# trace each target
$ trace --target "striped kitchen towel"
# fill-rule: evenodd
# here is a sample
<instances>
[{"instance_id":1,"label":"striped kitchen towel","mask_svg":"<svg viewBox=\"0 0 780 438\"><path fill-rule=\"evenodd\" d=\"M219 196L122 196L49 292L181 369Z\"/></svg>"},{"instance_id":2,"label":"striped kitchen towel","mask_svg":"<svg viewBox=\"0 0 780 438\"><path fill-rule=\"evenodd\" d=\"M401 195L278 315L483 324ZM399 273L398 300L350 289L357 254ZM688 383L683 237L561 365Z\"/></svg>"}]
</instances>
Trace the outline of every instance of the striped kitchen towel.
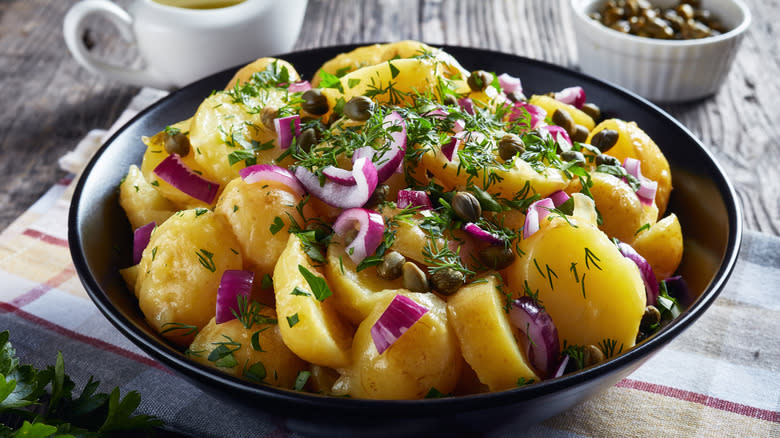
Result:
<instances>
[{"instance_id":1,"label":"striped kitchen towel","mask_svg":"<svg viewBox=\"0 0 780 438\"><path fill-rule=\"evenodd\" d=\"M736 269L720 297L694 325L627 378L605 392L522 433L526 436L594 437L635 436L780 437L780 238L746 231ZM108 392L117 385L123 394L135 389L143 398L137 412L162 418L167 429L181 434L202 437L298 437L280 419L219 401L180 378L135 347L107 321L88 298L77 277L70 258L67 239L67 218L72 180L59 181L23 215L0 234L0 330L10 330L12 342L22 362L42 368L53 364L58 350L64 354L66 370L80 389L91 375L102 382L99 391ZM99 132L90 141L99 143Z\"/></svg>"}]
</instances>

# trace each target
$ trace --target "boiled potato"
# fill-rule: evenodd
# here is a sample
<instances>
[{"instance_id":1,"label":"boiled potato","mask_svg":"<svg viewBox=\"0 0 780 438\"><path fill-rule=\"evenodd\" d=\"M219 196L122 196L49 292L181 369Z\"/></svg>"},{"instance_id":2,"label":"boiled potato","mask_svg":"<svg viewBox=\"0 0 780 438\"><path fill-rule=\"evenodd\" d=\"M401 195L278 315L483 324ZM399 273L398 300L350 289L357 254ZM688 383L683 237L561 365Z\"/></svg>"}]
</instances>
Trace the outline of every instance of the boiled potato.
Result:
<instances>
[{"instance_id":1,"label":"boiled potato","mask_svg":"<svg viewBox=\"0 0 780 438\"><path fill-rule=\"evenodd\" d=\"M352 364L348 371L350 392L353 397L377 399L421 399L433 388L445 394L452 392L459 379L463 362L457 338L448 323L447 308L445 302L432 293L413 293L402 289L382 294L381 300L372 312L360 325L355 335L352 347ZM426 313L386 350L379 354L370 333L371 329L387 308L396 294L402 294L428 309Z\"/></svg>"},{"instance_id":2,"label":"boiled potato","mask_svg":"<svg viewBox=\"0 0 780 438\"><path fill-rule=\"evenodd\" d=\"M225 270L237 270L242 268L242 259L238 250L239 244L226 221L221 217L206 209L182 210L158 226L152 234L140 261L135 289L141 310L152 327L173 343L186 346L191 342L194 334L189 327L199 330L216 314L216 297L221 277Z\"/></svg>"},{"instance_id":3,"label":"boiled potato","mask_svg":"<svg viewBox=\"0 0 780 438\"><path fill-rule=\"evenodd\" d=\"M301 197L283 184L269 181L261 181L254 183L246 183L240 178L236 178L227 185L215 208L215 212L222 215L230 225L239 242L246 269L254 271L257 279L266 274L271 274L280 255L287 245L292 217L300 227L305 223L297 208L302 201ZM312 208L304 203L301 210L308 217L315 216Z\"/></svg>"},{"instance_id":4,"label":"boiled potato","mask_svg":"<svg viewBox=\"0 0 780 438\"><path fill-rule=\"evenodd\" d=\"M545 95L534 95L529 99L529 103L540 107L546 110L549 117L551 118L556 109L559 109L565 111L571 116L575 123L583 126L590 131L594 128L595 124L594 120L589 115L572 105L559 101L552 97Z\"/></svg>"},{"instance_id":5,"label":"boiled potato","mask_svg":"<svg viewBox=\"0 0 780 438\"><path fill-rule=\"evenodd\" d=\"M551 317L558 330L560 340L570 345L597 345L606 340L616 342L616 352L620 347L624 351L634 345L639 326L646 304L646 295L643 280L637 267L632 261L624 257L606 235L597 228L573 217L565 218L555 217L547 225L526 239L520 240L518 252L522 254L506 271L507 284L510 291L524 291L526 286L534 293L538 293L539 300Z\"/></svg>"},{"instance_id":6,"label":"boiled potato","mask_svg":"<svg viewBox=\"0 0 780 438\"><path fill-rule=\"evenodd\" d=\"M350 361L350 347L352 340L352 333L350 328L339 316L332 296L320 301L313 295L312 288L301 272L300 266L324 280L318 269L313 267L302 247L301 241L295 234L291 234L287 245L280 256L273 273L273 279L276 301L276 308L280 321L281 335L288 348L301 358L314 364L335 368L346 367Z\"/></svg>"},{"instance_id":7,"label":"boiled potato","mask_svg":"<svg viewBox=\"0 0 780 438\"><path fill-rule=\"evenodd\" d=\"M387 289L397 289L403 287L401 278L394 280L385 280L377 276L376 267L370 267L357 272L357 266L346 253L345 244L339 239L332 239L328 247L327 254L326 275L333 289L333 299L340 314L356 325L365 319L375 306L380 296L378 292Z\"/></svg>"},{"instance_id":8,"label":"boiled potato","mask_svg":"<svg viewBox=\"0 0 780 438\"><path fill-rule=\"evenodd\" d=\"M147 182L140 170L136 165L131 165L127 174L120 186L119 195L119 202L126 214L131 225L134 230L151 222L158 224L162 223L175 212L175 207L169 200L162 196L156 188Z\"/></svg>"},{"instance_id":9,"label":"boiled potato","mask_svg":"<svg viewBox=\"0 0 780 438\"><path fill-rule=\"evenodd\" d=\"M237 318L217 325L214 318L198 333L186 353L195 361L218 369L228 374L256 382L289 389L293 387L299 372L308 370L308 364L293 354L283 343L278 324L254 324L247 329ZM272 309L260 313L272 319L276 316ZM255 335L255 342L251 341Z\"/></svg>"},{"instance_id":10,"label":"boiled potato","mask_svg":"<svg viewBox=\"0 0 780 438\"><path fill-rule=\"evenodd\" d=\"M237 71L233 77L226 86L225 90L233 89L237 84L239 85L250 81L255 73L260 73L270 68L274 68L280 72L286 68L289 76L290 83L300 81L300 77L293 65L281 59L266 57L262 57L246 65Z\"/></svg>"},{"instance_id":11,"label":"boiled potato","mask_svg":"<svg viewBox=\"0 0 780 438\"><path fill-rule=\"evenodd\" d=\"M643 176L658 183L655 201L658 208L659 218L665 211L672 186L672 181L669 164L660 149L646 133L634 122L627 122L617 119L609 119L601 122L592 130L586 142L590 143L594 135L604 129L611 129L617 131L619 135L616 145L604 152L617 158L621 163L628 157L634 158L641 161L641 172Z\"/></svg>"},{"instance_id":12,"label":"boiled potato","mask_svg":"<svg viewBox=\"0 0 780 438\"><path fill-rule=\"evenodd\" d=\"M441 50L417 41L406 40L393 43L369 45L357 48L350 52L340 54L323 64L319 70L334 75L343 75L367 66L373 66L383 62L400 58L411 58L425 54L428 54L445 65L444 72L447 77L459 76L463 78L468 77L468 72L452 56ZM322 78L318 73L311 82L314 87L318 86Z\"/></svg>"},{"instance_id":13,"label":"boiled potato","mask_svg":"<svg viewBox=\"0 0 780 438\"><path fill-rule=\"evenodd\" d=\"M518 192L522 191L528 182L531 186L531 193L539 193L543 198L556 191L564 189L568 185L568 180L561 171L550 167L546 168L542 173L538 173L529 163L521 159L513 159L512 167L507 170L502 167L491 168L489 171L496 174L501 180L490 185L487 190L492 194L497 195L510 199ZM446 190L467 186L469 175L461 168L458 153L454 153L451 161L437 148L425 151L421 158L422 165L440 181ZM480 169L477 177L472 179L473 183L483 188L484 169Z\"/></svg>"},{"instance_id":14,"label":"boiled potato","mask_svg":"<svg viewBox=\"0 0 780 438\"><path fill-rule=\"evenodd\" d=\"M520 379L539 381L539 377L533 369L525 355L518 345L517 340L521 335L517 328L512 325L505 310L506 298L498 291L496 277L490 276L483 280L466 285L449 298L447 305L449 319L459 341L463 355L466 361L476 373L480 381L492 391L504 390L516 387Z\"/></svg>"},{"instance_id":15,"label":"boiled potato","mask_svg":"<svg viewBox=\"0 0 780 438\"><path fill-rule=\"evenodd\" d=\"M210 207L202 201L194 198L161 179L154 173L154 169L169 155L166 151L165 144L168 135L165 131L161 131L153 136L141 138L147 147L140 168L146 180L158 190L160 194L170 201L176 208L176 210L200 207ZM205 175L205 171L197 162L194 157L195 155L190 147L189 153L180 157L182 163L194 172L202 176ZM176 129L183 133L187 133L189 131L191 119L190 119L171 125L171 129Z\"/></svg>"},{"instance_id":16,"label":"boiled potato","mask_svg":"<svg viewBox=\"0 0 780 438\"><path fill-rule=\"evenodd\" d=\"M589 189L595 203L596 209L600 212L603 222L599 227L610 237L614 237L623 242L629 243L633 242L637 232L642 226L655 224L658 210L655 205L646 206L642 204L635 192L626 182L612 175L600 172L590 172L592 185ZM567 189L567 191L581 191L581 185L578 180L574 180Z\"/></svg>"},{"instance_id":17,"label":"boiled potato","mask_svg":"<svg viewBox=\"0 0 780 438\"><path fill-rule=\"evenodd\" d=\"M672 276L681 262L683 250L683 240L681 228L679 221L675 214L671 214L653 225L649 229L640 233L632 244L635 250L646 259L653 269L657 280L660 281Z\"/></svg>"}]
</instances>

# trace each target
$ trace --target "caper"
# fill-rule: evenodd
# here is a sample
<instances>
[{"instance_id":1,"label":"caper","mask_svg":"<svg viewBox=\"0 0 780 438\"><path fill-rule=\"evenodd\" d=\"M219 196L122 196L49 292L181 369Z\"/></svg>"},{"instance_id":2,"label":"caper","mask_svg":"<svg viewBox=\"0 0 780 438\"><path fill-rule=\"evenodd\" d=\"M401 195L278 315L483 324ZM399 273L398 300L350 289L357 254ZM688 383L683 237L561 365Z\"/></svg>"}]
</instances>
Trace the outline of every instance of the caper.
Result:
<instances>
[{"instance_id":1,"label":"caper","mask_svg":"<svg viewBox=\"0 0 780 438\"><path fill-rule=\"evenodd\" d=\"M675 9L678 15L682 17L684 20L688 20L694 18L694 9L691 5L686 3L683 3L678 5Z\"/></svg>"},{"instance_id":2,"label":"caper","mask_svg":"<svg viewBox=\"0 0 780 438\"><path fill-rule=\"evenodd\" d=\"M515 90L507 94L507 98L512 102L522 102L527 100L527 97L519 90Z\"/></svg>"},{"instance_id":3,"label":"caper","mask_svg":"<svg viewBox=\"0 0 780 438\"><path fill-rule=\"evenodd\" d=\"M260 118L262 122L265 127L271 130L275 130L274 120L278 117L278 110L271 106L267 106L262 109L260 114Z\"/></svg>"},{"instance_id":4,"label":"caper","mask_svg":"<svg viewBox=\"0 0 780 438\"><path fill-rule=\"evenodd\" d=\"M620 161L616 157L609 155L604 154L600 154L596 156L595 162L597 166L601 165L605 165L616 166L620 165Z\"/></svg>"},{"instance_id":5,"label":"caper","mask_svg":"<svg viewBox=\"0 0 780 438\"><path fill-rule=\"evenodd\" d=\"M483 70L477 70L472 72L468 78L467 83L473 91L481 91L486 89L489 84L493 81L493 75Z\"/></svg>"},{"instance_id":6,"label":"caper","mask_svg":"<svg viewBox=\"0 0 780 438\"><path fill-rule=\"evenodd\" d=\"M317 134L314 128L307 128L302 132L297 141L297 144L300 149L307 152L311 149L311 147L317 143Z\"/></svg>"},{"instance_id":7,"label":"caper","mask_svg":"<svg viewBox=\"0 0 780 438\"><path fill-rule=\"evenodd\" d=\"M474 222L478 221L482 213L481 205L474 195L468 192L457 192L453 197L451 204L453 210L458 217L467 222Z\"/></svg>"},{"instance_id":8,"label":"caper","mask_svg":"<svg viewBox=\"0 0 780 438\"><path fill-rule=\"evenodd\" d=\"M308 113L315 115L324 115L329 109L327 98L322 93L320 89L313 88L308 90L303 93L302 98L304 100L301 104L301 108Z\"/></svg>"},{"instance_id":9,"label":"caper","mask_svg":"<svg viewBox=\"0 0 780 438\"><path fill-rule=\"evenodd\" d=\"M581 110L588 115L596 122L601 118L601 113L600 108L596 105L592 103L586 103L582 106Z\"/></svg>"},{"instance_id":10,"label":"caper","mask_svg":"<svg viewBox=\"0 0 780 438\"><path fill-rule=\"evenodd\" d=\"M377 275L381 278L387 280L393 280L400 277L403 273L403 267L406 262L405 256L395 251L390 251L383 256L382 261L376 268Z\"/></svg>"},{"instance_id":11,"label":"caper","mask_svg":"<svg viewBox=\"0 0 780 438\"><path fill-rule=\"evenodd\" d=\"M182 157L188 155L190 150L190 143L188 137L184 134L180 132L172 135L165 132L165 137L164 148L168 154L177 154Z\"/></svg>"},{"instance_id":12,"label":"caper","mask_svg":"<svg viewBox=\"0 0 780 438\"><path fill-rule=\"evenodd\" d=\"M430 290L427 277L423 271L413 262L405 262L402 266L403 283L405 288L413 292L427 292Z\"/></svg>"},{"instance_id":13,"label":"caper","mask_svg":"<svg viewBox=\"0 0 780 438\"><path fill-rule=\"evenodd\" d=\"M650 305L646 307L640 322L640 330L647 331L660 322L661 316L660 311L654 306Z\"/></svg>"},{"instance_id":14,"label":"caper","mask_svg":"<svg viewBox=\"0 0 780 438\"><path fill-rule=\"evenodd\" d=\"M377 206L385 201L390 192L390 187L386 184L378 184L371 196L367 201L364 206L366 208L372 208Z\"/></svg>"},{"instance_id":15,"label":"caper","mask_svg":"<svg viewBox=\"0 0 780 438\"><path fill-rule=\"evenodd\" d=\"M444 295L450 295L456 292L465 283L465 275L461 272L451 268L448 267L440 269L431 274L432 289Z\"/></svg>"},{"instance_id":16,"label":"caper","mask_svg":"<svg viewBox=\"0 0 780 438\"><path fill-rule=\"evenodd\" d=\"M458 106L458 99L453 95L449 94L444 97L443 102L445 105L452 106Z\"/></svg>"},{"instance_id":17,"label":"caper","mask_svg":"<svg viewBox=\"0 0 780 438\"><path fill-rule=\"evenodd\" d=\"M510 133L503 136L498 143L498 151L501 158L506 161L517 155L525 152L525 146L523 140L515 134Z\"/></svg>"},{"instance_id":18,"label":"caper","mask_svg":"<svg viewBox=\"0 0 780 438\"><path fill-rule=\"evenodd\" d=\"M489 246L480 250L478 254L479 260L489 268L496 270L501 270L511 265L515 259L515 254L512 249L501 245L503 246Z\"/></svg>"},{"instance_id":19,"label":"caper","mask_svg":"<svg viewBox=\"0 0 780 438\"><path fill-rule=\"evenodd\" d=\"M576 125L572 117L568 111L563 110L559 108L560 109L556 109L552 115L552 122L561 127L570 135L572 134L574 130Z\"/></svg>"},{"instance_id":20,"label":"caper","mask_svg":"<svg viewBox=\"0 0 780 438\"><path fill-rule=\"evenodd\" d=\"M597 148L602 152L604 152L612 148L617 142L619 137L619 133L617 131L609 129L603 129L594 135L591 139L591 144Z\"/></svg>"},{"instance_id":21,"label":"caper","mask_svg":"<svg viewBox=\"0 0 780 438\"><path fill-rule=\"evenodd\" d=\"M561 159L566 162L571 162L573 161L582 165L586 163L584 155L582 152L573 150L563 151L560 155Z\"/></svg>"},{"instance_id":22,"label":"caper","mask_svg":"<svg viewBox=\"0 0 780 438\"><path fill-rule=\"evenodd\" d=\"M374 104L372 100L365 96L355 96L346 103L343 108L343 114L352 120L359 121L365 121L369 119L374 109Z\"/></svg>"},{"instance_id":23,"label":"caper","mask_svg":"<svg viewBox=\"0 0 780 438\"><path fill-rule=\"evenodd\" d=\"M574 132L571 133L571 140L582 143L586 141L589 134L589 130L583 125L576 124L575 127Z\"/></svg>"},{"instance_id":24,"label":"caper","mask_svg":"<svg viewBox=\"0 0 780 438\"><path fill-rule=\"evenodd\" d=\"M589 366L597 364L605 360L605 357L601 349L595 345L591 344L586 346L584 350L584 365Z\"/></svg>"}]
</instances>

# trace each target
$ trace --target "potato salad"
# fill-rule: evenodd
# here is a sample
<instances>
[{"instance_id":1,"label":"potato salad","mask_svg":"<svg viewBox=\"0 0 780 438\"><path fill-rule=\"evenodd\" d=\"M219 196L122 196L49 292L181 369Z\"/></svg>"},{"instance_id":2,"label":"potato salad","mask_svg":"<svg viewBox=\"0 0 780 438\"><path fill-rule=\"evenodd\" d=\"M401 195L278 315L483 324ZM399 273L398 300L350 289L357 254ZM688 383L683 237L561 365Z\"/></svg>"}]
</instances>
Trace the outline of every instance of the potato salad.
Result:
<instances>
[{"instance_id":1,"label":"potato salad","mask_svg":"<svg viewBox=\"0 0 780 438\"><path fill-rule=\"evenodd\" d=\"M419 399L501 391L559 377L597 364L625 352L673 319L690 301L683 279L674 275L682 257L683 240L678 217L665 211L673 183L668 162L655 142L635 122L601 116L597 102L589 102L582 86L527 92L516 72L468 71L447 52L413 41L362 47L327 61L312 78L301 78L293 65L281 59L261 58L239 70L225 88L207 95L189 120L171 120L166 129L141 139L146 149L141 164L131 166L119 188L119 200L133 229L133 265L120 271L150 327L194 361L252 383L327 395L377 399Z\"/></svg>"}]
</instances>

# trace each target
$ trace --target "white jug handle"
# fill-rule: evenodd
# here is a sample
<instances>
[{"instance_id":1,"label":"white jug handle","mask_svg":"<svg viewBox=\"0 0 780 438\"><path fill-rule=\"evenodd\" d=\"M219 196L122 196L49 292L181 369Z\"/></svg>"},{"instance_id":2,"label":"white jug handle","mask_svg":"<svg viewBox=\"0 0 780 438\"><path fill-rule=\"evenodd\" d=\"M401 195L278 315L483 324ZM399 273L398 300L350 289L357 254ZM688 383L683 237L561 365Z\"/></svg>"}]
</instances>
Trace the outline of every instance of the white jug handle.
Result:
<instances>
[{"instance_id":1,"label":"white jug handle","mask_svg":"<svg viewBox=\"0 0 780 438\"><path fill-rule=\"evenodd\" d=\"M95 73L130 84L140 86L147 86L162 89L168 89L174 87L172 83L150 69L148 65L142 70L113 65L99 59L90 54L81 37L84 30L84 21L86 17L92 14L102 15L115 25L123 39L129 42L135 42L132 26L132 17L122 8L107 0L84 0L72 6L65 16L63 26L63 31L65 42L73 57L85 68Z\"/></svg>"}]
</instances>

